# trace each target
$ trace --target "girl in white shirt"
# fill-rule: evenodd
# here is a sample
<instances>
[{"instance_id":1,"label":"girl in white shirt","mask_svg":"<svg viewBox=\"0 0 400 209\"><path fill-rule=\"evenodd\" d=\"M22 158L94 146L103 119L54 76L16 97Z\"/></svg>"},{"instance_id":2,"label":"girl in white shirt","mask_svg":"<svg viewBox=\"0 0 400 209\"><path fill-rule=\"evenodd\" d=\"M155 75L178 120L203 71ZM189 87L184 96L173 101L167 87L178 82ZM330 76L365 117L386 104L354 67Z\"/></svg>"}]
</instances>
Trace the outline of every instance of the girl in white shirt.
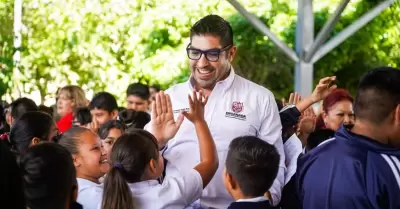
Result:
<instances>
[{"instance_id":1,"label":"girl in white shirt","mask_svg":"<svg viewBox=\"0 0 400 209\"><path fill-rule=\"evenodd\" d=\"M96 209L101 201L103 188L99 181L100 178L109 170L109 166L106 155L101 143L100 139L97 134L88 129L80 127L73 127L64 133L61 137L59 144L66 148L71 153L76 171L78 186L78 195L77 202L81 204L84 209Z\"/></svg>"},{"instance_id":2,"label":"girl in white shirt","mask_svg":"<svg viewBox=\"0 0 400 209\"><path fill-rule=\"evenodd\" d=\"M189 95L190 112L184 112L175 122L173 118L173 112L169 96L161 92L156 97L156 101L153 105L153 109L152 116L154 120L151 125L152 132L154 136L148 132L143 130L136 130L122 136L117 140L112 149L111 158L112 167L105 180L102 207L104 209L160 209L164 208L179 209L184 208L200 198L203 189L210 181L214 175L218 167L218 159L214 142L204 119L204 106L208 100L201 93L197 96L195 91L191 99ZM163 183L159 184L157 180L161 175L164 169L163 159L159 151L159 147L163 147L176 133L183 120L183 115L195 124L197 135L199 139L200 155L201 161L195 168L189 171L183 171L182 176L177 178L168 178L164 179Z\"/></svg>"}]
</instances>

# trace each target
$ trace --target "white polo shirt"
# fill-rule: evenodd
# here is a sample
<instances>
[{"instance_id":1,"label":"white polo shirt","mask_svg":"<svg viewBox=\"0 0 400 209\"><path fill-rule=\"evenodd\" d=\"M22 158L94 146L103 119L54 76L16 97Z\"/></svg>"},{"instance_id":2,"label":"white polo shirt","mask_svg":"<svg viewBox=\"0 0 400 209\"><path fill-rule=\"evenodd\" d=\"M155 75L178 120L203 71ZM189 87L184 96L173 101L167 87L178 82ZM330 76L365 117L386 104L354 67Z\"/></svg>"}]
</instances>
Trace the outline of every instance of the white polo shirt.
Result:
<instances>
[{"instance_id":1,"label":"white polo shirt","mask_svg":"<svg viewBox=\"0 0 400 209\"><path fill-rule=\"evenodd\" d=\"M267 89L237 75L231 70L230 75L224 80L217 83L212 92L205 107L205 118L216 145L219 158L219 167L214 177L209 184L204 190L201 199L201 205L205 208L213 208L224 209L228 207L234 200L225 189L222 180L222 172L225 165L226 157L230 142L235 138L240 136L249 135L257 136L271 144L275 145L281 157L278 175L270 191L271 193L274 205L279 203L281 196L281 192L284 185L285 163L285 157L281 135L282 128L278 108L273 94ZM194 126L189 120L185 119L174 139L170 140L164 153L164 158L168 160L166 171L166 176L180 176L182 172L192 169L200 162L200 156L197 136ZM179 115L180 110L189 110L189 105L187 97L193 90L193 86L190 78L188 82L175 85L166 91L171 97L175 118Z\"/></svg>"},{"instance_id":2,"label":"white polo shirt","mask_svg":"<svg viewBox=\"0 0 400 209\"><path fill-rule=\"evenodd\" d=\"M193 202L200 198L203 190L203 185L201 177L199 173L196 170L192 169L190 171L183 175L179 177L166 177L161 185L157 180L152 180L129 184L130 189L132 193L134 200L135 208L140 209L182 209L189 205Z\"/></svg>"},{"instance_id":3,"label":"white polo shirt","mask_svg":"<svg viewBox=\"0 0 400 209\"><path fill-rule=\"evenodd\" d=\"M83 207L83 209L97 209L99 205L101 205L103 190L103 184L98 184L88 180L80 178L77 178L78 186L78 193L77 202L81 204Z\"/></svg>"}]
</instances>

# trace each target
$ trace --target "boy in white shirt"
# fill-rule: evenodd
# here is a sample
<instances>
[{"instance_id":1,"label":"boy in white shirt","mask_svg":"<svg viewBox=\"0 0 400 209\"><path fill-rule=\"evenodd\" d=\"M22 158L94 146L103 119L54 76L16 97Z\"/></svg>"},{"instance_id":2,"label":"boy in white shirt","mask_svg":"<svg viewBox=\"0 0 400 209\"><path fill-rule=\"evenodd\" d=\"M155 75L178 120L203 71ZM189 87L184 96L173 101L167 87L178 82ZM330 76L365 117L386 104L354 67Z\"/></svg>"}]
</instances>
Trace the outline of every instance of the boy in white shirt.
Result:
<instances>
[{"instance_id":1,"label":"boy in white shirt","mask_svg":"<svg viewBox=\"0 0 400 209\"><path fill-rule=\"evenodd\" d=\"M227 209L243 209L247 208L258 209L271 209L273 208L270 201L264 195L270 188L278 172L279 163L280 157L275 147L264 141L254 136L243 136L235 139L230 143L225 166L225 170L223 176L224 185L228 192L235 200Z\"/></svg>"}]
</instances>

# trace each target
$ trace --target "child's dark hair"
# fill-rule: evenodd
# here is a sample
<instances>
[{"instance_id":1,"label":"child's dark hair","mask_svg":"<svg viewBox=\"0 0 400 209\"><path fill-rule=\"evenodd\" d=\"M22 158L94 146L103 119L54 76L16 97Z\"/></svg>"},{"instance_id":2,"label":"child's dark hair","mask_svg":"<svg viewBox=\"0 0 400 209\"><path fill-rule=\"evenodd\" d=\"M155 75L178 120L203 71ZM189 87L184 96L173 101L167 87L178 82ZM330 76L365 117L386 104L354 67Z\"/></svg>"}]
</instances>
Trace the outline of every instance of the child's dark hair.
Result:
<instances>
[{"instance_id":1,"label":"child's dark hair","mask_svg":"<svg viewBox=\"0 0 400 209\"><path fill-rule=\"evenodd\" d=\"M45 113L36 111L34 112L28 112L21 116L14 124L11 129L9 136L10 141L12 146L14 150L21 154L25 153L31 143L31 140L36 137L43 141L48 141L50 135L51 129L55 124L51 116Z\"/></svg>"},{"instance_id":2,"label":"child's dark hair","mask_svg":"<svg viewBox=\"0 0 400 209\"><path fill-rule=\"evenodd\" d=\"M16 100L10 104L11 110L11 116L16 120L21 117L21 116L27 112L34 111L38 111L38 108L35 102L32 100L28 98L23 97Z\"/></svg>"},{"instance_id":3,"label":"child's dark hair","mask_svg":"<svg viewBox=\"0 0 400 209\"><path fill-rule=\"evenodd\" d=\"M38 107L38 111L46 113L53 117L53 108L45 106L46 105L39 105Z\"/></svg>"},{"instance_id":4,"label":"child's dark hair","mask_svg":"<svg viewBox=\"0 0 400 209\"><path fill-rule=\"evenodd\" d=\"M320 129L313 132L308 136L307 141L306 150L309 151L316 147L321 143L335 136L335 131L328 129Z\"/></svg>"},{"instance_id":5,"label":"child's dark hair","mask_svg":"<svg viewBox=\"0 0 400 209\"><path fill-rule=\"evenodd\" d=\"M73 126L74 124L75 123L79 123L81 125L86 125L92 122L92 117L90 111L88 107L80 107L79 109L78 107L74 113L74 119Z\"/></svg>"},{"instance_id":6,"label":"child's dark hair","mask_svg":"<svg viewBox=\"0 0 400 209\"><path fill-rule=\"evenodd\" d=\"M89 110L98 109L104 110L108 112L113 112L114 110L118 110L118 105L114 96L107 92L98 92L93 98L88 106Z\"/></svg>"},{"instance_id":7,"label":"child's dark hair","mask_svg":"<svg viewBox=\"0 0 400 209\"><path fill-rule=\"evenodd\" d=\"M127 109L125 110L120 112L118 116L119 120L123 122L127 127L128 128L136 128L143 129L146 124L150 122L151 117L150 116L147 112L131 110L132 109Z\"/></svg>"},{"instance_id":8,"label":"child's dark hair","mask_svg":"<svg viewBox=\"0 0 400 209\"><path fill-rule=\"evenodd\" d=\"M230 143L226 161L226 172L230 174L237 182L244 196L255 197L263 196L270 188L278 172L280 156L274 146L254 136L245 136L236 138Z\"/></svg>"},{"instance_id":9,"label":"child's dark hair","mask_svg":"<svg viewBox=\"0 0 400 209\"><path fill-rule=\"evenodd\" d=\"M110 130L114 128L119 130L123 133L125 132L126 128L125 124L120 121L116 120L112 120L110 121L109 121L104 124L99 128L98 133L101 139L106 139L109 134Z\"/></svg>"},{"instance_id":10,"label":"child's dark hair","mask_svg":"<svg viewBox=\"0 0 400 209\"><path fill-rule=\"evenodd\" d=\"M103 209L107 209L134 208L133 199L127 183L133 183L140 182L151 159L158 160L159 155L157 142L154 136L150 133L144 130L137 129L137 130L121 136L115 143L112 149L111 156L111 162L112 164L111 169L105 179L104 186L102 206Z\"/></svg>"},{"instance_id":11,"label":"child's dark hair","mask_svg":"<svg viewBox=\"0 0 400 209\"><path fill-rule=\"evenodd\" d=\"M4 142L5 141L0 141L0 165L2 169L0 169L0 200L1 204L5 206L5 208L26 209L24 193L21 176L20 170L17 163L16 159L13 153L12 153Z\"/></svg>"},{"instance_id":12,"label":"child's dark hair","mask_svg":"<svg viewBox=\"0 0 400 209\"><path fill-rule=\"evenodd\" d=\"M72 192L76 184L76 172L70 153L63 147L55 143L44 143L29 148L23 157L20 164L25 190L27 205L30 209L45 209L64 208L69 201L73 202Z\"/></svg>"},{"instance_id":13,"label":"child's dark hair","mask_svg":"<svg viewBox=\"0 0 400 209\"><path fill-rule=\"evenodd\" d=\"M131 95L137 96L144 100L149 100L150 94L149 87L143 84L139 83L132 83L134 84L130 84L127 89L127 97Z\"/></svg>"},{"instance_id":14,"label":"child's dark hair","mask_svg":"<svg viewBox=\"0 0 400 209\"><path fill-rule=\"evenodd\" d=\"M72 127L72 128L63 133L61 137L58 142L58 144L59 144L65 148L71 153L69 154L77 154L79 153L78 148L79 142L80 144L79 136L88 131L90 131L89 129L81 127Z\"/></svg>"}]
</instances>

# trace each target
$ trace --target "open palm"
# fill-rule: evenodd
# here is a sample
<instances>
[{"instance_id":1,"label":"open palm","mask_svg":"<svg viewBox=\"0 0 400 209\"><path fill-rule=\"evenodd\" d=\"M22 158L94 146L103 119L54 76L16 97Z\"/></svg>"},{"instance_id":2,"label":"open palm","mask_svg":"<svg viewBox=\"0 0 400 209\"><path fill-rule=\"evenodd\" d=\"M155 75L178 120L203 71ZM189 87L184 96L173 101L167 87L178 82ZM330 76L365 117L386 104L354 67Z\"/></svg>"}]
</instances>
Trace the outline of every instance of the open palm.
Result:
<instances>
[{"instance_id":1,"label":"open palm","mask_svg":"<svg viewBox=\"0 0 400 209\"><path fill-rule=\"evenodd\" d=\"M170 96L161 91L156 95L156 99L154 103L153 101L152 112L151 129L152 133L156 138L158 142L159 146L164 146L168 141L174 137L183 121L184 117L181 113L175 122L173 112Z\"/></svg>"}]
</instances>

